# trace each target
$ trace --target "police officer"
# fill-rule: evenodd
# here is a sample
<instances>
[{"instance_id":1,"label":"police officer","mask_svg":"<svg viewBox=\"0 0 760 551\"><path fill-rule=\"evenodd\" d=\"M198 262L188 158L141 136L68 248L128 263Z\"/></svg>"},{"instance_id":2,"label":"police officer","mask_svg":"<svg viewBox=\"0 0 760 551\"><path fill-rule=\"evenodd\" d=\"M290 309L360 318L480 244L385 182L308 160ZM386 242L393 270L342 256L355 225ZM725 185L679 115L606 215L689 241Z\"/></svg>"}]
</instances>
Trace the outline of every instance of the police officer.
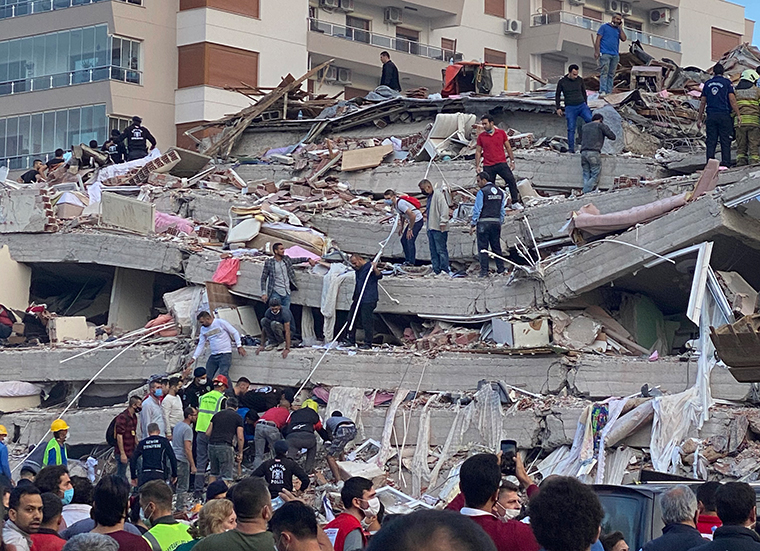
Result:
<instances>
[{"instance_id":1,"label":"police officer","mask_svg":"<svg viewBox=\"0 0 760 551\"><path fill-rule=\"evenodd\" d=\"M101 149L103 152L107 152L111 161L115 164L123 163L127 152L123 143L119 141L121 134L118 129L112 129L110 137L103 145Z\"/></svg>"},{"instance_id":2,"label":"police officer","mask_svg":"<svg viewBox=\"0 0 760 551\"><path fill-rule=\"evenodd\" d=\"M138 116L134 116L131 121L134 122L123 131L116 141L119 143L125 140L128 152L126 160L129 161L142 158L147 156L150 149L156 147L157 142L148 129L142 126L142 119ZM147 148L150 141L151 147Z\"/></svg>"},{"instance_id":3,"label":"police officer","mask_svg":"<svg viewBox=\"0 0 760 551\"><path fill-rule=\"evenodd\" d=\"M199 404L197 420L195 425L196 437L196 467L197 471L194 488L196 496L202 496L205 479L205 473L209 460L208 453L209 439L206 433L213 416L223 408L226 402L225 392L229 386L228 378L223 375L217 375L213 380L213 390L201 396Z\"/></svg>"},{"instance_id":4,"label":"police officer","mask_svg":"<svg viewBox=\"0 0 760 551\"><path fill-rule=\"evenodd\" d=\"M496 255L502 256L500 238L501 226L504 220L506 204L506 196L503 190L496 186L487 172L480 172L476 178L479 187L471 220L470 235L477 229L477 245L479 253L480 267L479 277L483 278L488 276L489 264L489 255L482 251L487 250L489 246ZM499 257L495 258L498 273L504 273L504 263Z\"/></svg>"},{"instance_id":5,"label":"police officer","mask_svg":"<svg viewBox=\"0 0 760 551\"><path fill-rule=\"evenodd\" d=\"M43 467L54 465L67 465L67 458L65 444L69 428L66 422L62 419L55 419L51 425L51 431L54 437L48 442L44 452L43 461Z\"/></svg>"},{"instance_id":6,"label":"police officer","mask_svg":"<svg viewBox=\"0 0 760 551\"><path fill-rule=\"evenodd\" d=\"M169 477L167 471L167 462L170 466L170 473L172 484L176 483L177 473L177 461L172 447L168 439L160 434L160 429L156 423L150 423L147 428L148 436L139 443L132 455L130 462L132 486L139 487L152 480L160 480L164 481ZM138 460L142 456L142 466L138 477Z\"/></svg>"}]
</instances>

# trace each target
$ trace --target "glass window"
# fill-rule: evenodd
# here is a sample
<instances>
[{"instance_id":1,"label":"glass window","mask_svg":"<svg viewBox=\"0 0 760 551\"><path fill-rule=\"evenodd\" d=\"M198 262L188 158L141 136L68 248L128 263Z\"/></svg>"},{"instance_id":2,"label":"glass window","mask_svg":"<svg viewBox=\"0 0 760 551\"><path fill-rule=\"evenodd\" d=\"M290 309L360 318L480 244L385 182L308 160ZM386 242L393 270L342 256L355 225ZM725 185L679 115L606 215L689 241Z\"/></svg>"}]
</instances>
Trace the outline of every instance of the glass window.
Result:
<instances>
[{"instance_id":1,"label":"glass window","mask_svg":"<svg viewBox=\"0 0 760 551\"><path fill-rule=\"evenodd\" d=\"M5 143L6 123L6 119L0 119L0 158L5 157Z\"/></svg>"},{"instance_id":2,"label":"glass window","mask_svg":"<svg viewBox=\"0 0 760 551\"><path fill-rule=\"evenodd\" d=\"M58 64L57 47L58 38L56 33L53 33L45 35L45 53L44 74L49 75L55 74L64 70L63 68L59 68Z\"/></svg>"},{"instance_id":3,"label":"glass window","mask_svg":"<svg viewBox=\"0 0 760 551\"><path fill-rule=\"evenodd\" d=\"M108 35L107 26L103 25L95 28L95 48L96 66L101 67L107 66L109 62L108 55Z\"/></svg>"},{"instance_id":4,"label":"glass window","mask_svg":"<svg viewBox=\"0 0 760 551\"><path fill-rule=\"evenodd\" d=\"M107 135L107 126L106 109L105 105L93 106L93 127L94 137L91 139L96 139L100 145L106 141Z\"/></svg>"},{"instance_id":5,"label":"glass window","mask_svg":"<svg viewBox=\"0 0 760 551\"><path fill-rule=\"evenodd\" d=\"M68 126L68 110L60 110L55 112L56 122L55 129L54 142L52 150L65 147L67 139L66 133Z\"/></svg>"},{"instance_id":6,"label":"glass window","mask_svg":"<svg viewBox=\"0 0 760 551\"><path fill-rule=\"evenodd\" d=\"M30 127L31 119L30 115L23 115L18 118L18 133L19 137L18 150L18 155L28 154L30 151L31 132Z\"/></svg>"},{"instance_id":7,"label":"glass window","mask_svg":"<svg viewBox=\"0 0 760 551\"><path fill-rule=\"evenodd\" d=\"M43 129L43 113L36 113L31 116L31 132L30 153L38 153L43 151L42 145Z\"/></svg>"},{"instance_id":8,"label":"glass window","mask_svg":"<svg viewBox=\"0 0 760 551\"><path fill-rule=\"evenodd\" d=\"M51 111L43 114L43 122L42 145L40 152L43 153L54 151L56 149L55 140L56 112Z\"/></svg>"},{"instance_id":9,"label":"glass window","mask_svg":"<svg viewBox=\"0 0 760 551\"><path fill-rule=\"evenodd\" d=\"M75 108L73 109L69 109L69 125L67 137L64 148L65 149L72 145L81 143L79 136L80 134L80 108Z\"/></svg>"},{"instance_id":10,"label":"glass window","mask_svg":"<svg viewBox=\"0 0 760 551\"><path fill-rule=\"evenodd\" d=\"M0 42L0 82L4 82L8 80L8 74L9 64L8 60L9 48L9 42Z\"/></svg>"},{"instance_id":11,"label":"glass window","mask_svg":"<svg viewBox=\"0 0 760 551\"><path fill-rule=\"evenodd\" d=\"M70 44L70 39L71 37L69 32L61 32L57 34L57 52L56 73L66 73L70 70L69 66Z\"/></svg>"},{"instance_id":12,"label":"glass window","mask_svg":"<svg viewBox=\"0 0 760 551\"><path fill-rule=\"evenodd\" d=\"M16 157L18 150L18 117L12 117L7 119L6 124L6 157Z\"/></svg>"}]
</instances>

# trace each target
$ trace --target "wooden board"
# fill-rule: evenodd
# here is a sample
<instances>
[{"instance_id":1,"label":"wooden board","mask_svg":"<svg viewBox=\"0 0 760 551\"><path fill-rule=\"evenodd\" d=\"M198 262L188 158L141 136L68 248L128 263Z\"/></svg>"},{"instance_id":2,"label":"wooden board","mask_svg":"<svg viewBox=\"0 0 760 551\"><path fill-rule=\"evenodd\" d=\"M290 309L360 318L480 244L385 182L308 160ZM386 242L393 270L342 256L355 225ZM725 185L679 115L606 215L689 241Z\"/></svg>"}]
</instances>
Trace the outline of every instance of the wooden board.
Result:
<instances>
[{"instance_id":1,"label":"wooden board","mask_svg":"<svg viewBox=\"0 0 760 551\"><path fill-rule=\"evenodd\" d=\"M380 165L385 157L393 152L393 144L389 144L374 147L352 150L343 152L341 170L345 172L359 170L369 168L374 168Z\"/></svg>"}]
</instances>

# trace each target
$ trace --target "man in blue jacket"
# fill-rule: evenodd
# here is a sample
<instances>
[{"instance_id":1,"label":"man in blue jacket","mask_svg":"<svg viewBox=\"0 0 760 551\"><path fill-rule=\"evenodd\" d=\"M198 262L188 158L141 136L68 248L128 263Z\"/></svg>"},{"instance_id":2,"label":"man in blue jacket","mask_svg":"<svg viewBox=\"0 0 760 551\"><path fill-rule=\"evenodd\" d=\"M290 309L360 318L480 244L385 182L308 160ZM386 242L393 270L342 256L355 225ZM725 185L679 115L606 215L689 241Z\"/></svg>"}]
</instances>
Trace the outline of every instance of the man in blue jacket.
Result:
<instances>
[{"instance_id":1,"label":"man in blue jacket","mask_svg":"<svg viewBox=\"0 0 760 551\"><path fill-rule=\"evenodd\" d=\"M488 276L489 266L489 256L485 251L490 247L492 252L500 256L495 257L497 273L501 274L505 271L503 259L499 258L502 254L500 239L501 226L504 220L507 199L504 191L494 184L488 173L480 172L475 179L480 189L477 194L470 224L470 235L472 235L477 227L477 245L479 253L480 267L479 277L483 278Z\"/></svg>"}]
</instances>

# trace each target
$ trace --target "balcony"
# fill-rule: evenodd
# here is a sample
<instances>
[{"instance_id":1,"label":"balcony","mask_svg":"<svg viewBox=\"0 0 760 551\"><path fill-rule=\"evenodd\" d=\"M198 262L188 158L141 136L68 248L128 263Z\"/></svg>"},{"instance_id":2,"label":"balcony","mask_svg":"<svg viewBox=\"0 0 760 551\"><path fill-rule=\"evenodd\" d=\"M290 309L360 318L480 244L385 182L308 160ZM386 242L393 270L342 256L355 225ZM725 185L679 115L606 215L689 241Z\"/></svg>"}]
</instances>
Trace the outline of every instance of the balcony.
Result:
<instances>
[{"instance_id":1,"label":"balcony","mask_svg":"<svg viewBox=\"0 0 760 551\"><path fill-rule=\"evenodd\" d=\"M0 0L0 20L46 12L74 7L102 2L107 0ZM116 0L123 2L136 5L142 5L142 0Z\"/></svg>"},{"instance_id":2,"label":"balcony","mask_svg":"<svg viewBox=\"0 0 760 551\"><path fill-rule=\"evenodd\" d=\"M0 82L0 96L53 89L80 84L84 84L106 80L112 80L141 85L142 75L140 71L131 70L115 66L104 66L44 76Z\"/></svg>"},{"instance_id":3,"label":"balcony","mask_svg":"<svg viewBox=\"0 0 760 551\"><path fill-rule=\"evenodd\" d=\"M584 29L596 32L602 24L602 22L573 13L561 11L531 15L531 26L532 28L550 25L559 25L563 24L580 29ZM624 29L630 41L639 40L644 47L649 46L668 52L681 53L681 45L680 41L639 31L629 28ZM587 43L584 36L583 43Z\"/></svg>"}]
</instances>

